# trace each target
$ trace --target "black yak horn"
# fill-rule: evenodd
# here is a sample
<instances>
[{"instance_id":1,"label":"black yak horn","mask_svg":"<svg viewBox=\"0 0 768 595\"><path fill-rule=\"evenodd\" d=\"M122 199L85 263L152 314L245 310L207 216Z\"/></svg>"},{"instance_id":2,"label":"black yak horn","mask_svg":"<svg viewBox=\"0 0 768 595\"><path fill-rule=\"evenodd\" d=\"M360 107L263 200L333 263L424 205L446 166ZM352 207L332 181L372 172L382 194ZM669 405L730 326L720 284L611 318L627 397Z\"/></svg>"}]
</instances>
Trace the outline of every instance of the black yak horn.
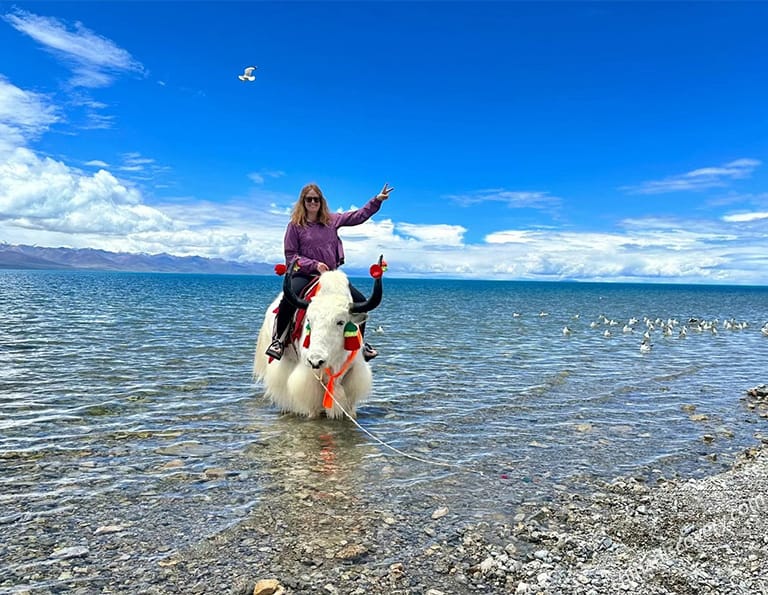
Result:
<instances>
[{"instance_id":1,"label":"black yak horn","mask_svg":"<svg viewBox=\"0 0 768 595\"><path fill-rule=\"evenodd\" d=\"M302 299L293 291L291 282L295 268L297 268L298 258L293 260L287 268L284 278L283 287L283 293L287 301L296 308L305 309L309 306L309 301Z\"/></svg>"},{"instance_id":2,"label":"black yak horn","mask_svg":"<svg viewBox=\"0 0 768 595\"><path fill-rule=\"evenodd\" d=\"M350 308L350 313L365 313L374 309L380 305L383 295L383 291L382 280L383 274L380 274L376 277L374 277L374 286L370 297L365 302L354 302ZM378 266L381 267L383 260L383 255L380 255Z\"/></svg>"}]
</instances>

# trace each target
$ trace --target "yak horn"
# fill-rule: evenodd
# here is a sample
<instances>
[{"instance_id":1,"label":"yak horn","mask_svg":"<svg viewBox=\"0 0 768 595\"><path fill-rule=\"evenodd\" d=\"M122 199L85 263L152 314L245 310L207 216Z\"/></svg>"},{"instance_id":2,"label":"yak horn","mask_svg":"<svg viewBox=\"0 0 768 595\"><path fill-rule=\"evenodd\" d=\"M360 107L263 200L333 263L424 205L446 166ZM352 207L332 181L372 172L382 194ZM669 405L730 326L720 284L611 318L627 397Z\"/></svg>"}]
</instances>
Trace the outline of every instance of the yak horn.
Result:
<instances>
[{"instance_id":1,"label":"yak horn","mask_svg":"<svg viewBox=\"0 0 768 595\"><path fill-rule=\"evenodd\" d=\"M291 282L295 268L298 262L298 259L294 259L289 265L284 276L283 291L284 296L290 304L299 309L305 309L309 306L309 301L302 299L293 291Z\"/></svg>"},{"instance_id":2,"label":"yak horn","mask_svg":"<svg viewBox=\"0 0 768 595\"><path fill-rule=\"evenodd\" d=\"M365 302L354 302L350 308L350 313L354 314L359 313L365 313L374 309L380 305L383 296L382 275L381 275L374 279L374 286L370 297ZM381 255L379 259L379 266L383 261L383 255Z\"/></svg>"}]
</instances>

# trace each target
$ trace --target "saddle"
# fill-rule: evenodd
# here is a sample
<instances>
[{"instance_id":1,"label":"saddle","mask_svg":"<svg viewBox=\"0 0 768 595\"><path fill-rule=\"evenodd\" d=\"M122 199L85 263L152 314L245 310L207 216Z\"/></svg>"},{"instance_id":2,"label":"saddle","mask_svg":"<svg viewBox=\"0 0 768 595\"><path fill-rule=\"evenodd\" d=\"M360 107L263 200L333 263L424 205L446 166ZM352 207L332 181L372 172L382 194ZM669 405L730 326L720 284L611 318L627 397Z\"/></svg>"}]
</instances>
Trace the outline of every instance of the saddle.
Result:
<instances>
[{"instance_id":1,"label":"saddle","mask_svg":"<svg viewBox=\"0 0 768 595\"><path fill-rule=\"evenodd\" d=\"M303 321L306 313L306 309L296 309L288 327L290 331L287 343L298 340L301 336L303 329ZM299 297L306 300L311 300L320 288L319 281L319 275L311 278L308 284L299 292ZM272 312L277 315L279 311L279 306Z\"/></svg>"},{"instance_id":2,"label":"saddle","mask_svg":"<svg viewBox=\"0 0 768 595\"><path fill-rule=\"evenodd\" d=\"M291 342L298 340L301 337L303 329L303 321L307 310L299 308L294 313L289 329L291 329L290 338ZM320 277L315 275L300 293L299 296L303 299L310 301L316 294L320 287L319 281Z\"/></svg>"}]
</instances>

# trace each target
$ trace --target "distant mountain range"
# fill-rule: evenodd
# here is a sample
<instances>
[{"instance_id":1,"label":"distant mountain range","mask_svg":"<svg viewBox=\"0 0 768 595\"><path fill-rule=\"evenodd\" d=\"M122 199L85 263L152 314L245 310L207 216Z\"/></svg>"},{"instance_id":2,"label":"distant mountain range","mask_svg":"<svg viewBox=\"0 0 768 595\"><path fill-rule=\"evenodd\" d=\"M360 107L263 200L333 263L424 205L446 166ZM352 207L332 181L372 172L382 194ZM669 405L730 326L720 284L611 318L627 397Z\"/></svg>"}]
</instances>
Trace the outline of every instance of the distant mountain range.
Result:
<instances>
[{"instance_id":1,"label":"distant mountain range","mask_svg":"<svg viewBox=\"0 0 768 595\"><path fill-rule=\"evenodd\" d=\"M144 254L118 253L93 249L52 248L0 243L0 269L36 269L85 270L187 273L228 274L274 274L273 265L264 263L241 263L219 259L213 259L196 256L179 257L167 254Z\"/></svg>"}]
</instances>

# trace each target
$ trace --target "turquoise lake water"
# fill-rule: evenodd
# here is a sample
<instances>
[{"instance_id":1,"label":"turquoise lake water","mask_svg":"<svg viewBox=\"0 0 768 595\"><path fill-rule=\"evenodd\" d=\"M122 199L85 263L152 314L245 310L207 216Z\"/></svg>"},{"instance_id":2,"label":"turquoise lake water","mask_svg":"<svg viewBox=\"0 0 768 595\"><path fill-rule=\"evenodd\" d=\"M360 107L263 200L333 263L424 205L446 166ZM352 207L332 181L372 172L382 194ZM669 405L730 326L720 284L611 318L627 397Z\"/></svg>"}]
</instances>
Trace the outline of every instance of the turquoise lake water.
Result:
<instances>
[{"instance_id":1,"label":"turquoise lake water","mask_svg":"<svg viewBox=\"0 0 768 595\"><path fill-rule=\"evenodd\" d=\"M593 480L631 474L646 478L705 475L727 467L733 455L768 433L764 420L748 409L742 397L748 388L768 382L768 339L759 330L768 319L768 288L384 279L384 303L371 313L367 337L382 353L373 363L374 392L358 411L358 422L380 440L419 459L447 461L464 469L407 458L382 446L348 421L305 420L279 414L263 397L262 387L251 379L254 344L265 309L280 289L277 277L26 271L0 271L0 523L12 533L50 517L82 519L119 496L122 517L139 519L149 510L169 513L164 529L191 541L235 522L256 508L265 488L293 477L343 476L343 487L398 507L436 495L471 518L506 518L521 501L550 498L559 489L579 489ZM640 352L643 332L651 334L651 352ZM353 279L364 293L370 292L371 279Z\"/></svg>"}]
</instances>

